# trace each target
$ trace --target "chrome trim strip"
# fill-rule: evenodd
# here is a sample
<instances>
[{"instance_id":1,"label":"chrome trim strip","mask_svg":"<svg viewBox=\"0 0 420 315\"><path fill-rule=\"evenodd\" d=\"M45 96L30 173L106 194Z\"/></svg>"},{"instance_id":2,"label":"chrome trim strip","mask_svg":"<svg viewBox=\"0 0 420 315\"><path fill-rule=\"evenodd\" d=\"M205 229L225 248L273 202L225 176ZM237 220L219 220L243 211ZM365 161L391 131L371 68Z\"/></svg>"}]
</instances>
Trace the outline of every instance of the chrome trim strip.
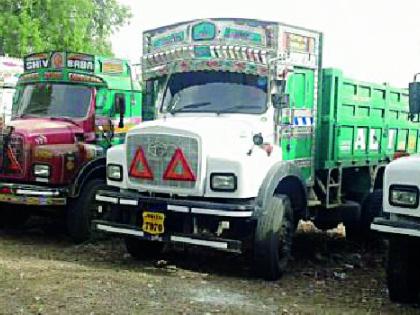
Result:
<instances>
[{"instance_id":1,"label":"chrome trim strip","mask_svg":"<svg viewBox=\"0 0 420 315\"><path fill-rule=\"evenodd\" d=\"M138 236L143 237L144 235L143 231L139 231L128 229L122 228L118 228L101 224L97 224L96 227L99 230L105 231L107 232L123 234Z\"/></svg>"},{"instance_id":2,"label":"chrome trim strip","mask_svg":"<svg viewBox=\"0 0 420 315\"><path fill-rule=\"evenodd\" d=\"M16 192L16 194L21 194L39 196L55 196L59 195L59 192L47 191L39 191L23 189L17 189Z\"/></svg>"},{"instance_id":3,"label":"chrome trim strip","mask_svg":"<svg viewBox=\"0 0 420 315\"><path fill-rule=\"evenodd\" d=\"M191 238L187 237L177 236L171 236L171 241L186 243L194 245L205 246L214 248L219 249L227 249L228 247L228 243L224 242L215 241L211 241L196 239Z\"/></svg>"},{"instance_id":4,"label":"chrome trim strip","mask_svg":"<svg viewBox=\"0 0 420 315\"><path fill-rule=\"evenodd\" d=\"M168 204L167 208L169 212L170 211L179 212L185 213L188 213L189 211L189 207L185 206L173 205Z\"/></svg>"},{"instance_id":5,"label":"chrome trim strip","mask_svg":"<svg viewBox=\"0 0 420 315\"><path fill-rule=\"evenodd\" d=\"M115 204L118 204L118 198L110 197L106 196L96 195L95 198L97 201L107 202Z\"/></svg>"},{"instance_id":6,"label":"chrome trim strip","mask_svg":"<svg viewBox=\"0 0 420 315\"><path fill-rule=\"evenodd\" d=\"M413 229L407 228L398 228L384 225L376 224L371 224L371 229L374 230L381 232L391 233L396 234L408 235L413 236L420 237L420 230Z\"/></svg>"},{"instance_id":7,"label":"chrome trim strip","mask_svg":"<svg viewBox=\"0 0 420 315\"><path fill-rule=\"evenodd\" d=\"M201 208L192 208L191 211L192 213L201 214L212 215L228 217L251 217L252 215L252 211L230 211L220 210Z\"/></svg>"},{"instance_id":8,"label":"chrome trim strip","mask_svg":"<svg viewBox=\"0 0 420 315\"><path fill-rule=\"evenodd\" d=\"M128 199L120 199L119 202L122 205L126 205L137 206L138 204L138 200Z\"/></svg>"}]
</instances>

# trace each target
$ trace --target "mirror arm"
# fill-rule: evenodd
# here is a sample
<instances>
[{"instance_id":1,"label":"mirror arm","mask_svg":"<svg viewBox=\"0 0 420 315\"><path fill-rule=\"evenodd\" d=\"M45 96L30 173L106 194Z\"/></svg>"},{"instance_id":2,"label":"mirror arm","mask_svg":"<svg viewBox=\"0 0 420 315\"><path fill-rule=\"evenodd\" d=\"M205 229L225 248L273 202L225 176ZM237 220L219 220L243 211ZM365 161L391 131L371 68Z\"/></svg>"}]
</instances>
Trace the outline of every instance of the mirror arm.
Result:
<instances>
[{"instance_id":1,"label":"mirror arm","mask_svg":"<svg viewBox=\"0 0 420 315\"><path fill-rule=\"evenodd\" d=\"M124 113L121 109L120 113L120 117L119 121L118 128L124 128Z\"/></svg>"}]
</instances>

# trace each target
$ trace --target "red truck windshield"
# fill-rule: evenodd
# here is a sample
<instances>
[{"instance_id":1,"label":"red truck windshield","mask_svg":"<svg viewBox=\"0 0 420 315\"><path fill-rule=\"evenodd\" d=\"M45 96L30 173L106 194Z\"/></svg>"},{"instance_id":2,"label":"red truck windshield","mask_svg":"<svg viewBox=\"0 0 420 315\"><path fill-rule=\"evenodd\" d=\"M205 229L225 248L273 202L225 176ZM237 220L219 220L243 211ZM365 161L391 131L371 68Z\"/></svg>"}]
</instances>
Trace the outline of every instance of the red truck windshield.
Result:
<instances>
[{"instance_id":1,"label":"red truck windshield","mask_svg":"<svg viewBox=\"0 0 420 315\"><path fill-rule=\"evenodd\" d=\"M37 84L31 84L25 85L16 104L14 104L14 115L18 117L23 116L56 117L82 118L87 115L91 99L92 89L88 87L84 86L60 84L41 83Z\"/></svg>"}]
</instances>

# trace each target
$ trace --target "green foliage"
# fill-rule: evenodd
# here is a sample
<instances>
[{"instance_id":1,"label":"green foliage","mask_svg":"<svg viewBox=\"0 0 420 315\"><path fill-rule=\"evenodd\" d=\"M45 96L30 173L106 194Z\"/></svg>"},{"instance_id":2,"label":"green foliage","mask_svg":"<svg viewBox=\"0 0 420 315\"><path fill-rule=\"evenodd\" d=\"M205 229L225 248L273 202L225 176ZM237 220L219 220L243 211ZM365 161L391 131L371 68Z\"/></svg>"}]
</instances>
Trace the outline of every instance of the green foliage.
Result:
<instances>
[{"instance_id":1,"label":"green foliage","mask_svg":"<svg viewBox=\"0 0 420 315\"><path fill-rule=\"evenodd\" d=\"M130 9L126 6L120 4L115 0L0 0L0 50L12 56L21 57L29 53L42 51L57 50L62 50L101 54L112 55L112 47L109 39L111 34L121 26L127 23L131 17Z\"/></svg>"}]
</instances>

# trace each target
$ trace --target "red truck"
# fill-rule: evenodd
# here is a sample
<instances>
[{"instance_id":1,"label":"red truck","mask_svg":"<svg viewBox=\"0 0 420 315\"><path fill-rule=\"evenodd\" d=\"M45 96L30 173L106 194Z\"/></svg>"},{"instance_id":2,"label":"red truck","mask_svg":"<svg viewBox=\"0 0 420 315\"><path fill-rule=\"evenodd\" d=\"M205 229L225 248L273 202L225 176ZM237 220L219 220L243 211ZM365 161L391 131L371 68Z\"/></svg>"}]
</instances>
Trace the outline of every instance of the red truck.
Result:
<instances>
[{"instance_id":1,"label":"red truck","mask_svg":"<svg viewBox=\"0 0 420 315\"><path fill-rule=\"evenodd\" d=\"M140 122L141 116L141 93L139 84L132 79L131 68L127 61L79 53L59 52L31 54L24 59L24 73L19 77L13 104L12 120L7 127L0 130L0 223L4 226L22 225L32 214L47 214L64 215L69 234L75 242L82 242L90 237L90 220L99 216L94 198L96 191L105 184L105 156L108 148L123 141L125 133L130 127Z\"/></svg>"}]
</instances>

